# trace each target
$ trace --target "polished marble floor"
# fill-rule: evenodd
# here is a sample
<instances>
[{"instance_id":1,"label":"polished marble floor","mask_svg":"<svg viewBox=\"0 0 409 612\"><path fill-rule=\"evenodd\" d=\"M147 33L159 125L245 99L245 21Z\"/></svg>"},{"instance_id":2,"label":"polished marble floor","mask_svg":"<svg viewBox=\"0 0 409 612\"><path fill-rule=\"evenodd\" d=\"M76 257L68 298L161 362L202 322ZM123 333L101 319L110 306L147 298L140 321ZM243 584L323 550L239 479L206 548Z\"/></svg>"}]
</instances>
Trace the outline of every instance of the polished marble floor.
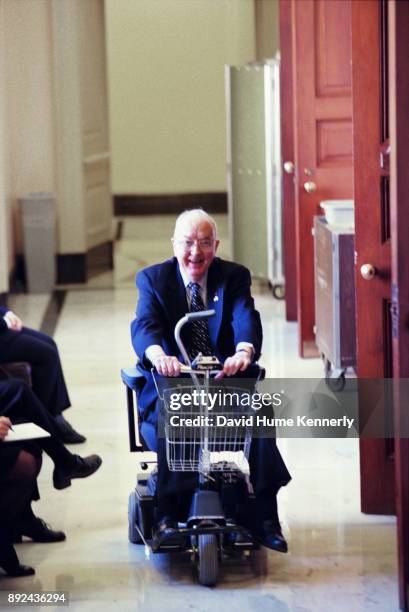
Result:
<instances>
[{"instance_id":1,"label":"polished marble floor","mask_svg":"<svg viewBox=\"0 0 409 612\"><path fill-rule=\"evenodd\" d=\"M36 575L27 579L0 579L0 590L38 591L51 590L70 591L70 610L179 611L205 612L217 609L248 611L300 612L391 611L398 610L395 521L392 517L364 516L359 511L359 465L358 442L352 439L280 440L279 446L294 478L278 497L283 528L290 544L290 554L284 555L262 549L247 560L230 562L223 566L219 585L212 589L199 586L189 560L162 555L146 558L143 547L129 544L127 538L127 500L136 475L136 457L128 451L125 393L119 378L120 368L134 362L129 340L129 324L133 317L135 302L134 275L138 268L167 257L170 252L172 217L125 219L115 254L116 271L92 278L86 287L69 289L54 335L60 348L73 406L67 415L73 424L88 437L87 444L73 448L82 454L99 452L105 461L99 472L87 480L75 481L68 490L56 491L51 486L52 465L46 457L40 477L41 500L36 504L36 513L57 528L63 528L67 534L66 542L51 545L26 543L16 546L22 561L35 565ZM262 315L265 336L263 362L271 377L320 377L323 367L319 360L300 360L297 355L297 332L295 323L285 323L283 303L274 300L266 289L256 288L256 303ZM48 296L19 296L12 298L13 308L31 325L38 327L47 304ZM226 220L222 215L218 221L224 244L222 254L229 255Z\"/></svg>"}]
</instances>

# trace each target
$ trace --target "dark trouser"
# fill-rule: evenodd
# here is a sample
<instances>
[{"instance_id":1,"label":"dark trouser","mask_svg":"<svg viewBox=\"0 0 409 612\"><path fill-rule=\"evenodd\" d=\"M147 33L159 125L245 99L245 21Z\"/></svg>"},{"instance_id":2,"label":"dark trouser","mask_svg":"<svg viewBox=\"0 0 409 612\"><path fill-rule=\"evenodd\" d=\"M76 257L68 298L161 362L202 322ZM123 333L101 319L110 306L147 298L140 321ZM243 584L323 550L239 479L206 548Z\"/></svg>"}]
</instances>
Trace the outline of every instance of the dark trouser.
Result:
<instances>
[{"instance_id":1,"label":"dark trouser","mask_svg":"<svg viewBox=\"0 0 409 612\"><path fill-rule=\"evenodd\" d=\"M41 457L36 457L25 450L21 449L18 455L14 465L8 472L0 477L0 516L3 522L8 526L19 521L29 505L35 488L37 476L41 466Z\"/></svg>"},{"instance_id":2,"label":"dark trouser","mask_svg":"<svg viewBox=\"0 0 409 612\"><path fill-rule=\"evenodd\" d=\"M24 327L20 332L9 330L2 332L0 340L0 363L20 361L26 361L31 365L32 373L33 390L43 405L50 414L55 415L59 414L71 405L63 373L57 345L52 338L41 332Z\"/></svg>"},{"instance_id":3,"label":"dark trouser","mask_svg":"<svg viewBox=\"0 0 409 612\"><path fill-rule=\"evenodd\" d=\"M72 461L73 455L69 452L58 438L56 432L52 417L48 413L31 389L22 381L18 380L0 381L0 415L8 417L13 423L26 422L33 422L50 433L51 437L40 438L36 441L39 447L45 451L51 458L56 466L63 467L69 465Z\"/></svg>"},{"instance_id":4,"label":"dark trouser","mask_svg":"<svg viewBox=\"0 0 409 612\"><path fill-rule=\"evenodd\" d=\"M36 484L36 478L39 472L41 465L41 457L37 457L21 449L14 464L8 472L3 474L0 478L0 566L12 566L18 564L18 559L16 554L12 545L12 539L15 527L22 519L30 507L30 503Z\"/></svg>"},{"instance_id":5,"label":"dark trouser","mask_svg":"<svg viewBox=\"0 0 409 612\"><path fill-rule=\"evenodd\" d=\"M256 498L256 504L254 522L269 520L278 521L277 503L276 496L280 487L285 485L292 479L279 452L274 438L253 438L251 445L249 458L250 472L250 477ZM166 458L166 443L164 437L158 437L158 446L157 450L158 466L157 496L158 502L158 517L169 516L175 520L184 520L189 507L189 503L192 492L198 484L198 474L194 472L173 472L169 470Z\"/></svg>"}]
</instances>

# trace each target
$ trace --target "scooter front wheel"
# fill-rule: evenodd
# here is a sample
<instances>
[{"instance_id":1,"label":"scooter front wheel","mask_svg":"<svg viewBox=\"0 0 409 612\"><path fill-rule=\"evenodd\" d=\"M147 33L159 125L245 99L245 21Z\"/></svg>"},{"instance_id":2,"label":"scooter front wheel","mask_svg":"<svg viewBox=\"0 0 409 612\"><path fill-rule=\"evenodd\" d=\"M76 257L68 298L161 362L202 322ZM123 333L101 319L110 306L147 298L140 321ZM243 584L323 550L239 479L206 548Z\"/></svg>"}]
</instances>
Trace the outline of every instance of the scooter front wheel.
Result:
<instances>
[{"instance_id":1,"label":"scooter front wheel","mask_svg":"<svg viewBox=\"0 0 409 612\"><path fill-rule=\"evenodd\" d=\"M218 547L217 536L214 534L202 534L198 536L198 546L199 560L198 571L200 584L207 586L213 586L216 584L218 577L218 567L219 563L218 556Z\"/></svg>"}]
</instances>

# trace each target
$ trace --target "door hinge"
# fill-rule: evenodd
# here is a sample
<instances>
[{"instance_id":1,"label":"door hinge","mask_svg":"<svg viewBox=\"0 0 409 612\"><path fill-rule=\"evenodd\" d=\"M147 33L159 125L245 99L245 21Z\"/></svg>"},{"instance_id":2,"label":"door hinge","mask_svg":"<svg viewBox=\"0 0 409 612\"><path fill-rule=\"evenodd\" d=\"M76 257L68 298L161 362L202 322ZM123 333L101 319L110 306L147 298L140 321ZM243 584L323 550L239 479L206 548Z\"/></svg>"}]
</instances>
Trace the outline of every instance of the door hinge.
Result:
<instances>
[{"instance_id":1,"label":"door hinge","mask_svg":"<svg viewBox=\"0 0 409 612\"><path fill-rule=\"evenodd\" d=\"M399 308L398 291L398 287L396 283L392 283L391 292L391 303L390 310L391 316L392 338L396 340L399 336Z\"/></svg>"},{"instance_id":2,"label":"door hinge","mask_svg":"<svg viewBox=\"0 0 409 612\"><path fill-rule=\"evenodd\" d=\"M380 152L380 165L381 169L385 170L389 170L389 164L391 148L389 145L385 150Z\"/></svg>"}]
</instances>

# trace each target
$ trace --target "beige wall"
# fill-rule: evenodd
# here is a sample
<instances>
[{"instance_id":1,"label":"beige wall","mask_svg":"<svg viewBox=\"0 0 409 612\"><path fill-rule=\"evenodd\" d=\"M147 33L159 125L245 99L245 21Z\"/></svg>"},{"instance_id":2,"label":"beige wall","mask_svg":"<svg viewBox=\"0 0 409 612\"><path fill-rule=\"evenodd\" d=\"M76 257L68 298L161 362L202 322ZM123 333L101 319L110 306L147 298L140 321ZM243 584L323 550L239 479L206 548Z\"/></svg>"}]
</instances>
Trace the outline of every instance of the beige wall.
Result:
<instances>
[{"instance_id":1,"label":"beige wall","mask_svg":"<svg viewBox=\"0 0 409 612\"><path fill-rule=\"evenodd\" d=\"M265 59L274 57L279 49L279 0L255 0L256 22L256 48L257 60L261 61Z\"/></svg>"},{"instance_id":2,"label":"beige wall","mask_svg":"<svg viewBox=\"0 0 409 612\"><path fill-rule=\"evenodd\" d=\"M159 194L226 190L226 143L224 83L224 67L225 63L242 64L255 58L255 17L253 0L106 0L107 43L110 111L113 193Z\"/></svg>"},{"instance_id":3,"label":"beige wall","mask_svg":"<svg viewBox=\"0 0 409 612\"><path fill-rule=\"evenodd\" d=\"M50 191L57 194L57 253L79 253L112 238L109 174L109 150L106 106L104 28L104 5L102 0L0 0L0 292L7 291L9 274L14 264L14 255L22 251L19 203L18 198L27 192Z\"/></svg>"},{"instance_id":4,"label":"beige wall","mask_svg":"<svg viewBox=\"0 0 409 612\"><path fill-rule=\"evenodd\" d=\"M118 193L171 193L195 191L217 191L226 189L225 139L224 63L241 64L255 58L255 17L253 0L106 0L112 124L114 191ZM76 197L64 201L62 179L67 177L66 169L61 170L61 129L71 133L74 143L75 130L66 130L66 111L61 118L57 103L72 85L69 69L72 73L76 89L82 89L74 58L60 66L57 61L59 50L75 52L74 47L64 47L81 13L82 0L0 0L0 210L0 292L8 289L8 276L14 262L14 254L21 252L18 201L19 195L32 191L56 191L59 204L59 252L82 252L86 246L78 225L83 214L73 214ZM82 165L88 161L81 158L81 146L71 146L75 163ZM56 18L62 9L67 10L67 19L62 24ZM70 224L64 216L65 212L75 223Z\"/></svg>"},{"instance_id":5,"label":"beige wall","mask_svg":"<svg viewBox=\"0 0 409 612\"><path fill-rule=\"evenodd\" d=\"M52 81L50 19L49 0L26 1L0 0L1 39L0 48L1 57L0 78L1 97L0 112L0 131L1 141L0 164L0 291L7 290L9 273L14 263L14 254L21 251L21 241L18 202L19 195L32 191L52 191L56 188L54 133L52 101Z\"/></svg>"}]
</instances>

